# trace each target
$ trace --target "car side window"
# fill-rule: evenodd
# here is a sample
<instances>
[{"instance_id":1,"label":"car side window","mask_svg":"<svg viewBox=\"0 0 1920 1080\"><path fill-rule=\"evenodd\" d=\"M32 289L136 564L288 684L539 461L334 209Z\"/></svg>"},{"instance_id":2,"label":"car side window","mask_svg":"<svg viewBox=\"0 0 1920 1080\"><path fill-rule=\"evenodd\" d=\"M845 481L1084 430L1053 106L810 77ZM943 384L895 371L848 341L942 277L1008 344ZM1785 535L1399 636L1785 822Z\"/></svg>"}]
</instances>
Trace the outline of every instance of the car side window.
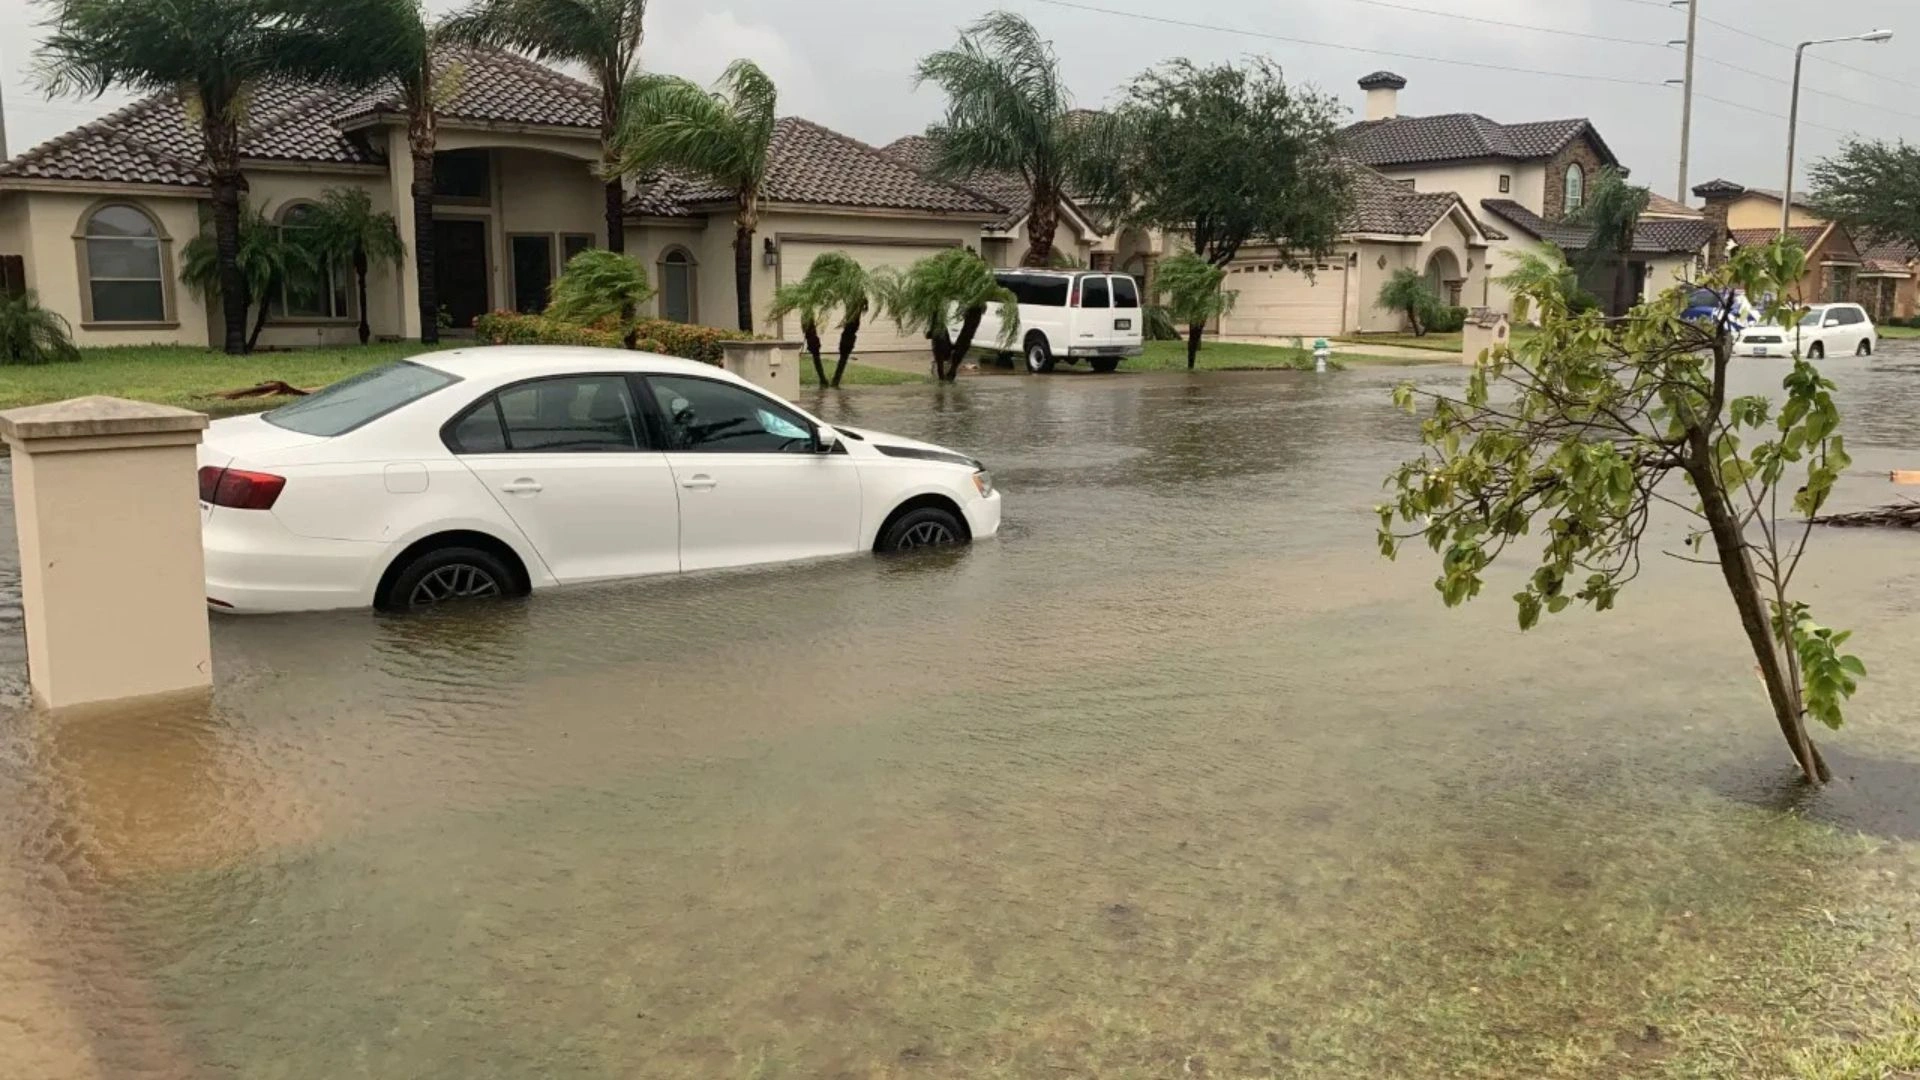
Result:
<instances>
[{"instance_id":1,"label":"car side window","mask_svg":"<svg viewBox=\"0 0 1920 1080\"><path fill-rule=\"evenodd\" d=\"M1841 325L1858 325L1866 322L1863 312L1857 308L1847 307L1838 310L1841 317Z\"/></svg>"},{"instance_id":2,"label":"car side window","mask_svg":"<svg viewBox=\"0 0 1920 1080\"><path fill-rule=\"evenodd\" d=\"M540 379L502 389L471 408L445 430L444 439L455 453L631 452L642 448L642 426L626 377L619 375L594 375Z\"/></svg>"},{"instance_id":3,"label":"car side window","mask_svg":"<svg viewBox=\"0 0 1920 1080\"><path fill-rule=\"evenodd\" d=\"M776 402L757 393L719 381L693 377L649 375L646 381L666 427L669 449L685 452L752 453L813 453L814 437L811 422Z\"/></svg>"},{"instance_id":4,"label":"car side window","mask_svg":"<svg viewBox=\"0 0 1920 1080\"><path fill-rule=\"evenodd\" d=\"M1139 307L1139 301L1136 283L1132 277L1116 277L1112 279L1113 293L1113 307L1118 308L1134 309Z\"/></svg>"},{"instance_id":5,"label":"car side window","mask_svg":"<svg viewBox=\"0 0 1920 1080\"><path fill-rule=\"evenodd\" d=\"M1110 306L1108 279L1103 277L1088 277L1081 280L1081 308L1106 308Z\"/></svg>"}]
</instances>

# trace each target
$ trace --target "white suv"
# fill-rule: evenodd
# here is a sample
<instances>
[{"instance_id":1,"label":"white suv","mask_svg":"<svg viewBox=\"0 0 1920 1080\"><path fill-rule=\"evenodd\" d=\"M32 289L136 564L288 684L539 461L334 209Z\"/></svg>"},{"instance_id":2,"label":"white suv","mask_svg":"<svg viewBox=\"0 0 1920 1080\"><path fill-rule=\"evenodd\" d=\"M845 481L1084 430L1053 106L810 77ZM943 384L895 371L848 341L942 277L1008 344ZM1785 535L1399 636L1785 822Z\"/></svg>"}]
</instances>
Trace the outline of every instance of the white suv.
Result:
<instances>
[{"instance_id":1,"label":"white suv","mask_svg":"<svg viewBox=\"0 0 1920 1080\"><path fill-rule=\"evenodd\" d=\"M1734 353L1739 356L1790 358L1799 354L1811 359L1848 354L1871 356L1877 347L1877 330L1864 309L1858 304L1839 303L1813 306L1796 326L1786 328L1773 324L1754 325L1741 332Z\"/></svg>"},{"instance_id":2,"label":"white suv","mask_svg":"<svg viewBox=\"0 0 1920 1080\"><path fill-rule=\"evenodd\" d=\"M1143 351L1141 299L1135 279L1124 274L1036 269L997 270L994 277L1018 298L1020 321L1018 344L1030 373L1048 373L1060 359L1072 363L1085 359L1095 372L1113 372L1124 357L1140 355ZM990 307L977 332L976 342L997 341L1001 330L996 310Z\"/></svg>"}]
</instances>

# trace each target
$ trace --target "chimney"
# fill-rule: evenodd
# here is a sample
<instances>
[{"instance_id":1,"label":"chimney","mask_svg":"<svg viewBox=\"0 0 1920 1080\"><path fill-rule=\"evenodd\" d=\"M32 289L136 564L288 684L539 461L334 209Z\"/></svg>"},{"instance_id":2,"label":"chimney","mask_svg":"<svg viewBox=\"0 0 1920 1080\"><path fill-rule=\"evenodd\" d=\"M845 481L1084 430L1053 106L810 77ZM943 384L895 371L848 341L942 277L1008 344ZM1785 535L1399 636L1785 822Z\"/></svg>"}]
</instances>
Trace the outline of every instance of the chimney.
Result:
<instances>
[{"instance_id":1,"label":"chimney","mask_svg":"<svg viewBox=\"0 0 1920 1080\"><path fill-rule=\"evenodd\" d=\"M1703 215L1710 229L1707 254L1707 265L1710 270L1726 260L1730 238L1729 215L1731 203L1747 192L1742 185L1723 179L1714 179L1694 187L1691 192L1704 200Z\"/></svg>"},{"instance_id":2,"label":"chimney","mask_svg":"<svg viewBox=\"0 0 1920 1080\"><path fill-rule=\"evenodd\" d=\"M1367 92L1365 119L1371 121L1394 119L1398 116L1398 92L1408 84L1406 79L1392 72L1383 70L1371 74L1359 80L1359 86Z\"/></svg>"}]
</instances>

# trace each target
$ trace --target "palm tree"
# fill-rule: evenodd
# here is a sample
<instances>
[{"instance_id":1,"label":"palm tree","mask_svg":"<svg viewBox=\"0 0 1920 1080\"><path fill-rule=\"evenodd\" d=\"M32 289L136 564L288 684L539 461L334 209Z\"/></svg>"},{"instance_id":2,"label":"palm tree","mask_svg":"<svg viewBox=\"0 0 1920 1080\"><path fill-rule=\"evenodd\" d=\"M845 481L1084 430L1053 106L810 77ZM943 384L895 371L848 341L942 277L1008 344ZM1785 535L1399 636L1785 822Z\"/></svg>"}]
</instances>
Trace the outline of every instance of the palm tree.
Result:
<instances>
[{"instance_id":1,"label":"palm tree","mask_svg":"<svg viewBox=\"0 0 1920 1080\"><path fill-rule=\"evenodd\" d=\"M273 76L362 85L384 76L404 35L393 25L391 0L328 0L324 3L289 3L284 0L49 0L53 15L39 53L39 80L50 95L74 93L96 96L117 88L148 93L178 93L202 137L202 162L211 187L219 290L223 297L244 297L248 293L238 263L242 193L247 184L240 168L240 132L251 87ZM245 351L246 309L233 303L224 311L224 349L233 355Z\"/></svg>"},{"instance_id":2,"label":"palm tree","mask_svg":"<svg viewBox=\"0 0 1920 1080\"><path fill-rule=\"evenodd\" d=\"M625 323L624 347L631 350L637 347L638 325L629 316L654 294L644 267L636 260L622 253L590 248L574 256L551 286L545 316L563 322L589 325L616 318Z\"/></svg>"},{"instance_id":3,"label":"palm tree","mask_svg":"<svg viewBox=\"0 0 1920 1080\"><path fill-rule=\"evenodd\" d=\"M1611 297L1606 313L1611 316L1623 315L1632 307L1638 290L1630 279L1630 260L1640 215L1646 210L1650 198L1648 188L1630 185L1615 168L1604 169L1588 191L1586 200L1572 218L1575 223L1587 226L1593 230L1586 246L1575 258L1585 272L1610 263L1612 268Z\"/></svg>"},{"instance_id":4,"label":"palm tree","mask_svg":"<svg viewBox=\"0 0 1920 1080\"><path fill-rule=\"evenodd\" d=\"M1522 253L1513 269L1496 280L1513 293L1512 314L1515 320L1527 320L1529 315L1529 297L1536 296L1552 298L1563 301L1575 295L1579 288L1575 271L1569 266L1560 250L1548 245L1543 245L1534 251Z\"/></svg>"},{"instance_id":5,"label":"palm tree","mask_svg":"<svg viewBox=\"0 0 1920 1080\"><path fill-rule=\"evenodd\" d=\"M1221 288L1227 271L1193 252L1182 252L1162 261L1155 270L1154 287L1167 296L1167 312L1174 322L1187 324L1187 367L1191 370L1195 367L1205 324L1231 311L1237 298L1237 292Z\"/></svg>"},{"instance_id":6,"label":"palm tree","mask_svg":"<svg viewBox=\"0 0 1920 1080\"><path fill-rule=\"evenodd\" d=\"M271 299L297 274L318 272L322 267L313 249L287 236L285 230L253 209L243 207L239 223L239 237L232 265L237 270L241 285L239 293L231 292L219 254L218 236L202 231L183 247L181 278L192 292L208 299L220 298L225 308L239 313L244 320L251 305L257 305L257 313L243 344L243 351L252 352L267 320ZM237 298L230 304L224 301L229 296Z\"/></svg>"},{"instance_id":7,"label":"palm tree","mask_svg":"<svg viewBox=\"0 0 1920 1080\"><path fill-rule=\"evenodd\" d=\"M399 264L405 260L406 248L392 213L375 211L368 191L357 188L325 188L321 200L303 221L301 232L319 267L325 268L345 261L355 273L359 313L358 338L364 346L371 336L368 320L367 281L370 263Z\"/></svg>"},{"instance_id":8,"label":"palm tree","mask_svg":"<svg viewBox=\"0 0 1920 1080\"><path fill-rule=\"evenodd\" d=\"M587 70L601 97L601 132L607 250L624 252L624 190L617 165L625 86L634 72L643 35L646 0L476 0L440 23L439 33L448 40L517 49L542 62L578 64Z\"/></svg>"},{"instance_id":9,"label":"palm tree","mask_svg":"<svg viewBox=\"0 0 1920 1080\"><path fill-rule=\"evenodd\" d=\"M56 312L39 305L33 291L10 294L0 290L0 365L26 365L78 361L82 356L70 338L71 329L67 320Z\"/></svg>"},{"instance_id":10,"label":"palm tree","mask_svg":"<svg viewBox=\"0 0 1920 1080\"><path fill-rule=\"evenodd\" d=\"M393 83L408 120L407 132L411 170L412 231L421 343L436 344L439 335L437 285L434 262L434 164L437 141L437 107L457 91L462 67L450 62L436 73L434 47L437 30L428 20L421 0L386 0L390 7L386 17L400 35L390 52L392 67L385 74ZM362 341L366 341L365 307L362 303Z\"/></svg>"},{"instance_id":11,"label":"palm tree","mask_svg":"<svg viewBox=\"0 0 1920 1080\"><path fill-rule=\"evenodd\" d=\"M1010 350L1019 336L1019 306L1016 297L995 279L992 269L976 254L966 248L952 248L916 262L904 273L885 267L872 276L883 309L902 330L924 331L932 342L934 374L940 382L954 382L989 305L997 305L1001 332L997 345ZM956 317L961 321L957 335L953 332L951 322Z\"/></svg>"},{"instance_id":12,"label":"palm tree","mask_svg":"<svg viewBox=\"0 0 1920 1080\"><path fill-rule=\"evenodd\" d=\"M621 174L651 175L665 168L696 176L733 191L737 203L734 247L738 328L745 332L753 332L752 282L754 233L758 223L761 192L765 184L775 119L776 87L764 72L750 61L737 59L727 68L710 93L684 78L660 75L638 75L627 86L623 102L618 167Z\"/></svg>"},{"instance_id":13,"label":"palm tree","mask_svg":"<svg viewBox=\"0 0 1920 1080\"><path fill-rule=\"evenodd\" d=\"M841 252L824 252L813 261L804 279L780 287L766 317L776 321L793 312L799 315L802 333L822 387L839 387L856 342L863 318L871 307L874 289L872 277L858 262ZM818 329L837 310L842 321L837 362L831 378L826 374L821 357L822 345Z\"/></svg>"},{"instance_id":14,"label":"palm tree","mask_svg":"<svg viewBox=\"0 0 1920 1080\"><path fill-rule=\"evenodd\" d=\"M1081 173L1096 126L1076 120L1051 47L1023 17L1000 10L967 27L955 47L923 57L916 71L916 84L937 83L949 96L945 120L927 129L938 150L934 173L958 181L981 171L1018 174L1027 185L1029 249L1022 263L1040 268L1051 264L1059 204L1071 178Z\"/></svg>"},{"instance_id":15,"label":"palm tree","mask_svg":"<svg viewBox=\"0 0 1920 1080\"><path fill-rule=\"evenodd\" d=\"M1440 297L1429 281L1418 272L1409 268L1402 268L1395 271L1382 286L1376 298L1376 304L1380 307L1405 313L1416 337L1424 336L1433 317L1441 306Z\"/></svg>"}]
</instances>

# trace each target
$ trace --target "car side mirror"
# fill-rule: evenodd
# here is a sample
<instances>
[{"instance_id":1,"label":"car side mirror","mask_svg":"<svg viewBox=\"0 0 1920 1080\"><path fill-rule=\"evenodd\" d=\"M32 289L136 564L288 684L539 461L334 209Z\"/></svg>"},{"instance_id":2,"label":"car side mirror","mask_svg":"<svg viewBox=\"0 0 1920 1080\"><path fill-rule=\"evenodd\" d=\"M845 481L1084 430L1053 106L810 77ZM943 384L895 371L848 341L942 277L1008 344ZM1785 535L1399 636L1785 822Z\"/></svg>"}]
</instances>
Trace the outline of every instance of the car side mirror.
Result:
<instances>
[{"instance_id":1,"label":"car side mirror","mask_svg":"<svg viewBox=\"0 0 1920 1080\"><path fill-rule=\"evenodd\" d=\"M830 453L839 444L839 436L833 429L824 425L816 425L814 433L815 438L814 447L816 453Z\"/></svg>"}]
</instances>

